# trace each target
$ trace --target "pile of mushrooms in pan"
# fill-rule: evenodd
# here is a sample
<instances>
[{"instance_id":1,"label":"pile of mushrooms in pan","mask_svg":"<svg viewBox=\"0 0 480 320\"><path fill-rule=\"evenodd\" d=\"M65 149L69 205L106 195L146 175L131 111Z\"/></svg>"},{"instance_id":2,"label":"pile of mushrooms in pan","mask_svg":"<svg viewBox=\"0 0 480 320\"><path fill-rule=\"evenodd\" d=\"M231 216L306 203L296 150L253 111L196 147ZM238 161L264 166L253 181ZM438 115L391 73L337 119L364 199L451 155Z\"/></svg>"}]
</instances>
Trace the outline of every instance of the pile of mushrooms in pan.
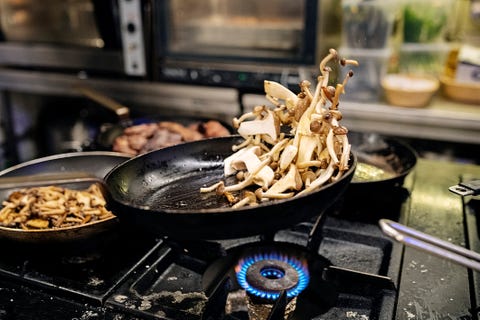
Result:
<instances>
[{"instance_id":1,"label":"pile of mushrooms in pan","mask_svg":"<svg viewBox=\"0 0 480 320\"><path fill-rule=\"evenodd\" d=\"M224 177L235 175L237 183L228 186L223 181L201 188L200 192L215 192L226 197L234 208L255 204L272 199L285 199L304 194L339 179L347 169L351 148L347 135L348 129L340 125L342 117L339 107L339 99L348 81L353 75L353 71L349 71L341 84L329 85L330 75L334 70L328 65L336 62L342 67L349 65L358 65L357 61L340 58L336 50L330 49L328 55L319 63L320 73L314 92L311 88L311 83L305 80L300 83L300 93L296 94L279 83L272 81L264 80L264 89L268 100L272 103L274 107L256 106L252 111L232 120L234 127L245 140L241 144L232 146L233 154L224 160ZM281 126L287 126L291 129L288 135L281 131Z\"/></svg>"}]
</instances>

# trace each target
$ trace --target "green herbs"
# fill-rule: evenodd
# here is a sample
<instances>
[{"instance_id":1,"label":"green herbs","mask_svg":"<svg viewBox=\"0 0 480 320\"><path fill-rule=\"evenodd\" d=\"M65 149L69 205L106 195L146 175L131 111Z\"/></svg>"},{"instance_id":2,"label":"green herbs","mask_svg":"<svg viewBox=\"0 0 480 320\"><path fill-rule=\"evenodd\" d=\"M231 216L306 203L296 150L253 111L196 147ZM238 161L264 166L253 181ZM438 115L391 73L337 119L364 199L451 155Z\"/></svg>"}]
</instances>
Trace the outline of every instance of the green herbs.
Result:
<instances>
[{"instance_id":1,"label":"green herbs","mask_svg":"<svg viewBox=\"0 0 480 320\"><path fill-rule=\"evenodd\" d=\"M444 8L437 8L433 6L423 7L416 4L410 4L405 6L404 11L404 42L431 42L436 40L441 37L447 21L446 13Z\"/></svg>"}]
</instances>

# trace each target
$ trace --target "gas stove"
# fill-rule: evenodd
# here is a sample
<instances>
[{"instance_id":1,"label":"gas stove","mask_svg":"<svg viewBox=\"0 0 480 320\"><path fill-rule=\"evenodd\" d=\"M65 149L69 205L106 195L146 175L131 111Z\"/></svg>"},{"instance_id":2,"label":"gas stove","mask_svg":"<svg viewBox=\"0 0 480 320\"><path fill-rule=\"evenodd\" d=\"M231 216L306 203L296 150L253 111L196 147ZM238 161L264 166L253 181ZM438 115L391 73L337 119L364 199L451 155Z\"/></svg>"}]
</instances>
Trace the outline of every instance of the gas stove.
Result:
<instances>
[{"instance_id":1,"label":"gas stove","mask_svg":"<svg viewBox=\"0 0 480 320\"><path fill-rule=\"evenodd\" d=\"M369 195L349 191L341 201L313 219L274 233L244 238L212 241L183 241L160 237L122 226L114 232L81 244L37 246L1 243L2 255L0 262L0 319L269 319L431 319L432 314L439 320L446 314L458 319L478 319L478 274L442 260L436 271L432 263L439 263L427 254L405 248L383 234L377 224L378 218L388 218L432 231L435 227L422 223L428 219L419 215L437 208L438 203L417 203L418 197L425 197L423 189L429 190L428 172L421 172L432 164L419 161L420 171L410 176L404 186L382 191L381 195ZM451 195L450 201L463 203L454 214L465 223L465 235L446 235L468 246L478 250L478 200L464 201ZM437 273L441 273L450 297L419 297L428 293L433 282L440 282ZM437 309L431 309L447 298L455 299L451 307L445 303ZM451 290L448 285L455 287L459 294ZM442 218L434 222L441 225Z\"/></svg>"},{"instance_id":2,"label":"gas stove","mask_svg":"<svg viewBox=\"0 0 480 320\"><path fill-rule=\"evenodd\" d=\"M14 314L20 316L30 314L38 320L43 312L46 318L115 319L248 319L250 305L267 306L266 320L274 307L284 311L294 298L296 305L293 315L300 320L320 316L335 319L341 314L349 314L352 319L378 318L382 315L393 316L400 260L393 255L395 245L374 226L362 223L347 222L331 217L325 217L321 223L306 222L288 230L283 230L271 235L221 241L207 241L184 243L127 233L104 242L100 246L79 252L73 248L60 248L57 252L51 248L20 252L11 247L6 250L8 254L0 261L2 288L0 292L4 315ZM260 293L261 289L249 289L241 284L240 269L257 265L257 285L267 285L266 292L277 292L270 297ZM288 284L275 290L268 286L269 280L275 288L279 279L287 279ZM251 275L243 274L244 282L251 281ZM289 288L295 289L291 297Z\"/></svg>"}]
</instances>

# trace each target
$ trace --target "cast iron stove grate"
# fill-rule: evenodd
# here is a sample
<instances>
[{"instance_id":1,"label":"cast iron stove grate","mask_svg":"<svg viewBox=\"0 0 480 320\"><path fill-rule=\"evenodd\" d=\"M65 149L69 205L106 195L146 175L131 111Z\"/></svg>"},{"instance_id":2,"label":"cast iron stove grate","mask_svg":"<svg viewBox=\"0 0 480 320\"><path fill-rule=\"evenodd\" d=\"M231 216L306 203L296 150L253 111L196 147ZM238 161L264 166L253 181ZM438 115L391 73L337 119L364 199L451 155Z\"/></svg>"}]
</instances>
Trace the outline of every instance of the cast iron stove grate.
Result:
<instances>
[{"instance_id":1,"label":"cast iron stove grate","mask_svg":"<svg viewBox=\"0 0 480 320\"><path fill-rule=\"evenodd\" d=\"M112 232L87 241L66 244L52 243L46 243L37 245L13 243L5 241L0 242L3 253L0 262L0 320L3 313L8 315L13 314L13 318L8 317L4 319L32 319L73 318L87 314L97 314L97 309L101 308L106 299L125 277L129 276L148 254L150 250L161 244L154 237L141 235L120 229L119 233Z\"/></svg>"},{"instance_id":2,"label":"cast iron stove grate","mask_svg":"<svg viewBox=\"0 0 480 320\"><path fill-rule=\"evenodd\" d=\"M244 253L254 253L263 248L272 248L266 254L287 252L294 257L308 257L309 285L299 294L291 319L393 319L401 252L396 244L386 237L374 223L361 221L357 222L325 213L318 221L301 223L293 228L267 235L221 241L177 242L125 230L102 241L93 241L89 244L84 243L68 252L65 248L37 246L33 251L28 247L23 251L18 247L1 242L4 254L0 262L0 319L86 319L90 320L117 319L248 319L248 309L245 302L246 291L239 286L234 270ZM281 319L291 299L280 292L267 316L271 319Z\"/></svg>"},{"instance_id":3,"label":"cast iron stove grate","mask_svg":"<svg viewBox=\"0 0 480 320\"><path fill-rule=\"evenodd\" d=\"M332 217L328 217L320 223L311 222L303 223L293 229L280 231L274 235L222 241L177 243L165 242L139 269L144 271L136 277L129 278L106 302L107 311L113 318L128 314L143 319L248 319L249 307L246 291L239 285L235 271L238 261L247 254L283 255L287 254L308 260L309 284L296 298L296 306L290 315L290 319L393 319L395 307L396 289L400 260L394 252L395 244L385 237L375 225L358 222L346 221ZM290 300L286 290L281 290L272 303L265 319L283 319Z\"/></svg>"}]
</instances>

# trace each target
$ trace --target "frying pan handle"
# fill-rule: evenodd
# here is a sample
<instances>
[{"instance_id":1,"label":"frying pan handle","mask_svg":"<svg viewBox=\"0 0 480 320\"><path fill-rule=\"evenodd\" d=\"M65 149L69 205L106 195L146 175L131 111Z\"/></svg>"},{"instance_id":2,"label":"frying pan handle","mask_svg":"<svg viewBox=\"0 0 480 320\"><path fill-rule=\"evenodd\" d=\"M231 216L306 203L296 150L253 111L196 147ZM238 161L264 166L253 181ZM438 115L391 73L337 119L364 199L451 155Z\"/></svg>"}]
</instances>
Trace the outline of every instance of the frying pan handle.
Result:
<instances>
[{"instance_id":1,"label":"frying pan handle","mask_svg":"<svg viewBox=\"0 0 480 320\"><path fill-rule=\"evenodd\" d=\"M76 86L75 89L83 95L88 98L111 110L115 112L121 121L130 121L130 112L129 108L123 105L102 93L94 89L84 86Z\"/></svg>"},{"instance_id":2,"label":"frying pan handle","mask_svg":"<svg viewBox=\"0 0 480 320\"><path fill-rule=\"evenodd\" d=\"M462 247L426 234L396 222L386 219L381 219L379 222L379 226L385 234L399 242L403 243L408 246L421 250L457 263L475 270L480 271L480 254Z\"/></svg>"},{"instance_id":3,"label":"frying pan handle","mask_svg":"<svg viewBox=\"0 0 480 320\"><path fill-rule=\"evenodd\" d=\"M82 172L61 172L57 173L42 174L34 175L30 175L10 177L0 177L0 190L5 189L24 188L59 184L80 183L87 182L104 184L103 179L88 173Z\"/></svg>"}]
</instances>

